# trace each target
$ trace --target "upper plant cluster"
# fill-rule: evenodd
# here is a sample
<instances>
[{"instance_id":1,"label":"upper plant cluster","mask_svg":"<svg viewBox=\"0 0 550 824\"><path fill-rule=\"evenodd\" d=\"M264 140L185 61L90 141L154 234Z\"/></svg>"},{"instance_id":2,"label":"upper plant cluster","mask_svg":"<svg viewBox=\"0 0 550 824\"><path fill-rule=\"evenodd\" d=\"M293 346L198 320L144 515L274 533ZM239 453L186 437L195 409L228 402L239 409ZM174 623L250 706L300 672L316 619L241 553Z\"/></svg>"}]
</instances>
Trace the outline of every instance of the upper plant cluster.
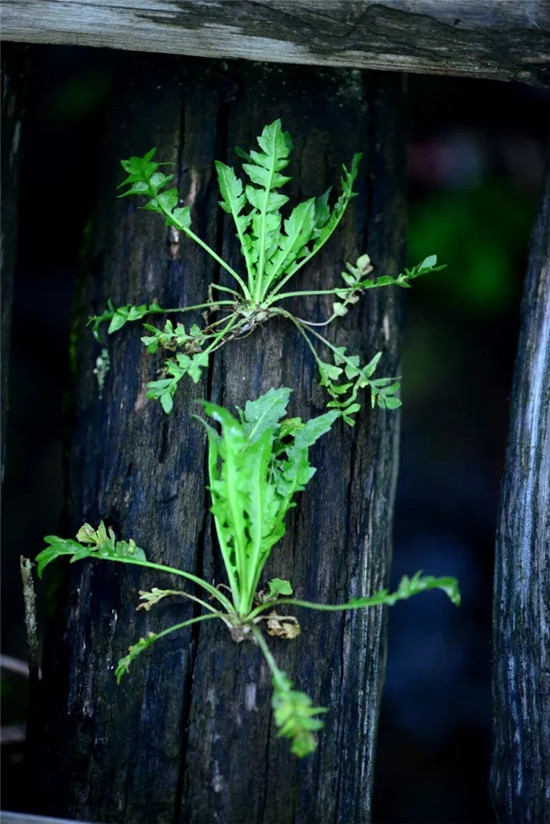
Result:
<instances>
[{"instance_id":1,"label":"upper plant cluster","mask_svg":"<svg viewBox=\"0 0 550 824\"><path fill-rule=\"evenodd\" d=\"M388 408L399 407L399 380L394 377L373 377L382 353L376 353L367 364L362 364L358 355L349 353L345 346L335 346L319 330L346 314L367 289L392 285L406 287L417 277L441 269L434 254L396 276L371 277L373 267L367 254L360 255L355 264L348 263L337 286L319 290L289 290L290 281L319 252L338 226L351 199L361 156L355 154L349 167L342 166L341 193L331 207L329 202L330 190L296 205L285 219L282 214L289 198L279 190L292 179L283 173L288 164L292 145L290 136L277 120L264 128L258 139L258 149L248 153L237 150L243 161L242 168L250 183L244 184L232 167L218 161L215 165L221 197L220 206L233 219L245 270L237 272L191 229L191 206L180 206L180 194L173 185L174 175L164 173L154 158L156 149L121 162L127 176L121 186L126 187L122 197L133 195L147 198L143 208L161 215L166 225L179 231L201 246L231 278L232 286L210 283L207 301L198 305L164 309L156 303L115 307L111 302L103 313L89 319L99 340L101 323L108 322L109 335L120 329L128 322L159 314L205 311L212 320L202 327L194 322L190 327L167 320L162 328L146 323L147 334L141 338L150 354L162 349L169 353L160 378L148 383L148 397L158 399L167 413L171 412L178 383L186 375L198 382L211 354L231 340L247 335L274 315L285 317L294 324L307 343L316 362L321 384L330 396L327 407L338 411L348 424L353 425L355 413L360 409L359 390L369 387L372 405ZM289 298L308 296L333 296L332 311L324 321L309 321L296 317L283 305ZM328 351L328 359L323 361L314 345L317 341Z\"/></svg>"}]
</instances>

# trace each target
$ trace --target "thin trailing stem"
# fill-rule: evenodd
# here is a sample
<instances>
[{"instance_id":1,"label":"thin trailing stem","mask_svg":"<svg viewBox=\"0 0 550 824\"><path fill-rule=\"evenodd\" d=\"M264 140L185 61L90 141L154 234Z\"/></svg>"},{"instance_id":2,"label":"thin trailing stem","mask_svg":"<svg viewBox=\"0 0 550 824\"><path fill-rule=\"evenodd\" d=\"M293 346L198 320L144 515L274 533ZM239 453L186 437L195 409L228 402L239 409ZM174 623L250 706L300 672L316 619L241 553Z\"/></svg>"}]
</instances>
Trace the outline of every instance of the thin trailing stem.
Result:
<instances>
[{"instance_id":1,"label":"thin trailing stem","mask_svg":"<svg viewBox=\"0 0 550 824\"><path fill-rule=\"evenodd\" d=\"M252 623L250 625L253 636L256 643L260 648L272 674L274 680L280 689L284 689L286 684L286 675L278 666L271 652L263 634L256 624Z\"/></svg>"},{"instance_id":2,"label":"thin trailing stem","mask_svg":"<svg viewBox=\"0 0 550 824\"><path fill-rule=\"evenodd\" d=\"M209 613L193 617L187 620L169 627L157 633L151 633L146 637L141 639L135 644L130 646L128 654L119 660L115 672L117 682L120 683L122 677L128 673L130 665L138 656L161 638L180 630L201 622L217 618L225 619L222 614L215 614Z\"/></svg>"},{"instance_id":3,"label":"thin trailing stem","mask_svg":"<svg viewBox=\"0 0 550 824\"><path fill-rule=\"evenodd\" d=\"M208 592L210 596L218 601L229 613L233 613L233 606L229 600L217 588L198 576L183 570L150 561L142 561L138 559L133 559L120 557L110 557L107 560L117 563L131 564L148 568L182 577L192 582L203 589ZM95 557L90 554L90 557Z\"/></svg>"}]
</instances>

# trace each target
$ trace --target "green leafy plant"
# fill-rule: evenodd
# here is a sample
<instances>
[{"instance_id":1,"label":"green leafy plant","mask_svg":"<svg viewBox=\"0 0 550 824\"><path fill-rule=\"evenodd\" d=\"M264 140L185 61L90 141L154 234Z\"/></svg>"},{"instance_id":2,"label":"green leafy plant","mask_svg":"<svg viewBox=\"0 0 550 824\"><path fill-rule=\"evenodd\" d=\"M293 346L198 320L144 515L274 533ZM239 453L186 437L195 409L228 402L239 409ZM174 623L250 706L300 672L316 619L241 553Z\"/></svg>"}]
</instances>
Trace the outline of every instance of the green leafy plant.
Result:
<instances>
[{"instance_id":1,"label":"green leafy plant","mask_svg":"<svg viewBox=\"0 0 550 824\"><path fill-rule=\"evenodd\" d=\"M274 719L280 735L290 740L292 752L301 757L313 751L316 745L315 734L323 725L319 717L327 708L313 706L308 694L295 690L287 674L278 667L262 630L264 624L268 634L291 640L301 632L297 618L284 610L289 607L333 611L340 611L394 603L423 591L436 588L443 590L456 605L461 601L455 578L435 578L417 573L411 578L403 577L396 591L382 590L370 596L355 598L343 604L321 604L293 598L290 581L274 578L258 589L265 565L275 546L285 533L285 515L295 504L295 495L303 490L315 472L309 461L309 448L328 430L339 416L339 410L332 410L306 422L297 417L285 418L291 389L270 390L255 401L249 401L236 417L223 407L202 401L203 410L221 429L201 419L208 436L208 462L211 508L228 583L223 582L216 586L189 572L147 560L145 552L132 541L118 541L113 530L101 522L97 529L86 523L79 529L75 540L51 536L45 538L47 546L37 557L39 577L52 561L61 556L68 556L71 562L92 558L141 566L183 578L195 587L193 591L156 588L140 592L140 608L148 611L168 597L181 597L197 604L204 610L200 614L138 640L118 663L115 674L119 682L139 655L163 636L202 621L219 619L227 626L234 640L255 642L263 654L272 673Z\"/></svg>"},{"instance_id":2,"label":"green leafy plant","mask_svg":"<svg viewBox=\"0 0 550 824\"><path fill-rule=\"evenodd\" d=\"M360 255L355 264L347 263L340 284L328 289L288 291L289 282L316 255L337 228L351 199L361 156L355 154L349 167L342 166L341 193L333 205L329 205L330 188L321 195L297 204L285 218L282 211L289 199L279 191L291 178L284 174L292 147L291 137L277 120L265 127L258 139L258 148L247 153L237 149L250 183L244 184L232 168L219 161L215 163L221 197L220 206L233 219L246 271L237 272L191 229L191 206L181 206L179 192L173 185L174 175L164 173L154 158L156 149L152 149L143 156L121 161L127 176L121 186L127 187L122 196L136 195L147 199L143 208L161 215L167 226L186 236L202 247L231 278L232 286L210 283L207 301L198 305L164 309L156 303L115 307L110 300L104 313L90 317L95 336L99 341L101 325L108 321L108 334L114 333L126 324L151 315L203 311L208 319L204 327L194 324L188 329L180 321L175 325L168 319L161 329L147 322L142 340L150 354L162 349L170 353L162 369L162 377L148 384L148 397L158 399L167 413L171 412L178 383L186 374L197 383L212 354L229 341L249 334L274 315L286 318L295 325L311 350L320 375L320 383L330 395L328 407L336 410L350 426L359 407L358 390L369 387L372 405L388 408L399 407L399 379L394 377L373 377L382 353L378 353L366 364L361 364L359 357L330 342L319 330L346 314L367 289L393 285L407 288L416 277L441 269L435 255L428 256L418 265L395 276L370 277L373 267L367 254ZM325 321L309 321L296 317L282 304L289 299L302 296L333 296L331 315ZM320 358L314 343L320 343L328 352L328 361Z\"/></svg>"}]
</instances>

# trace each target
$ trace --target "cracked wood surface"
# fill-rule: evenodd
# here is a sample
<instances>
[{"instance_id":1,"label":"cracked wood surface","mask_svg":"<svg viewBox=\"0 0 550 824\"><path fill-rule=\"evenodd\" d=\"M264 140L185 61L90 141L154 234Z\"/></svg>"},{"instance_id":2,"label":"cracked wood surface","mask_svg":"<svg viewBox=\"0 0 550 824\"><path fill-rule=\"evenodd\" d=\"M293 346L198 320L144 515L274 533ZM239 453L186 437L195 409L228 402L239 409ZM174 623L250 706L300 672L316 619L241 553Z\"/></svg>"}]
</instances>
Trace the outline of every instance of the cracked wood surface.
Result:
<instances>
[{"instance_id":1,"label":"cracked wood surface","mask_svg":"<svg viewBox=\"0 0 550 824\"><path fill-rule=\"evenodd\" d=\"M8 40L90 46L207 57L240 58L272 62L351 67L512 80L547 86L550 82L550 7L547 0L383 0L374 3L366 0L100 0L2 0L2 38Z\"/></svg>"},{"instance_id":2,"label":"cracked wood surface","mask_svg":"<svg viewBox=\"0 0 550 824\"><path fill-rule=\"evenodd\" d=\"M308 349L292 325L274 319L246 340L232 342L215 356L208 376L196 385L184 381L170 418L143 393L162 361L145 353L137 323L109 338L111 368L100 400L92 369L99 351L83 321L91 310L102 309L110 296L116 304L157 300L163 305L197 304L205 298L207 282L217 275L209 258L188 239L176 240L155 216L140 210L135 199L116 199L116 186L123 176L118 159L158 146L158 159L176 162L181 194L193 191L193 228L240 268L234 231L218 207L213 159L236 163L235 145L249 149L265 124L279 115L295 141L288 194L302 200L338 182L341 163L364 151L357 194L336 235L303 274L303 284L326 287L340 274L343 262L368 249L378 272L396 273L402 260L404 231L402 77L359 72L122 55L105 138L97 215L89 246L80 303L81 317L71 471L72 527L104 517L123 538L134 537L154 561L183 566L218 583L225 578L212 546L212 526L207 510L205 432L191 416L198 396L235 407L273 386L293 387L290 414L319 415L325 402ZM184 619L192 607L166 603L147 614L135 612L138 589L174 585L148 572L88 561L65 569L64 610L49 631L44 667L45 707L44 789L50 813L98 821L266 824L366 824L370 819L375 739L385 660L384 611L380 608L345 615L301 612L303 635L293 643L270 639L276 657L298 687L329 708L316 753L300 763L276 734L271 717L269 672L252 643L234 644L224 626L209 622L165 638L137 660L120 688L113 674L116 661L142 634ZM339 424L313 449L312 462L319 470L288 519L288 533L274 552L267 574L290 578L299 596L333 603L377 590L388 582L399 413L370 408L368 397L354 429ZM333 338L367 358L382 348L384 374L399 374L400 294L388 289L373 291L332 330ZM312 298L300 302L300 315L326 317L328 304ZM327 92L324 106L318 106L319 83Z\"/></svg>"}]
</instances>

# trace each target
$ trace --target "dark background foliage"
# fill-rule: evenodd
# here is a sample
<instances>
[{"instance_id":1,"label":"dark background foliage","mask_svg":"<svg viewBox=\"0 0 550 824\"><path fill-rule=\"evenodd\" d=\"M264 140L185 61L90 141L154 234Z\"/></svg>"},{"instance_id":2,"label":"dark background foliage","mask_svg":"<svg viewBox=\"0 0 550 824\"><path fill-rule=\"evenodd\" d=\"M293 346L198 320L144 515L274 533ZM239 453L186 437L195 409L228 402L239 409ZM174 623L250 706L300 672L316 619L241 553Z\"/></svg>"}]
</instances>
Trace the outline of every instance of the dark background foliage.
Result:
<instances>
[{"instance_id":1,"label":"dark background foliage","mask_svg":"<svg viewBox=\"0 0 550 824\"><path fill-rule=\"evenodd\" d=\"M464 606L455 611L441 594L431 593L390 610L388 671L380 725L374 821L383 822L492 822L488 793L490 741L490 625L494 529L507 426L508 398L518 330L521 289L546 140L547 95L523 86L477 81L411 76L409 124L409 262L414 263L435 252L449 269L417 284L407 295L407 321L404 345L401 465L395 523L394 579L417 570L460 577ZM43 535L61 530L64 494L63 459L67 436L63 409L70 403L69 341L71 304L85 228L94 207L96 170L101 159L103 115L117 54L100 50L41 46L30 49L32 70L24 131L18 258L15 286L6 473L3 517L2 652L25 659L22 603L18 580L18 555L36 555ZM3 808L25 808L25 791L20 782L21 744L5 744ZM2 672L2 725L20 725L26 715L24 680Z\"/></svg>"}]
</instances>

